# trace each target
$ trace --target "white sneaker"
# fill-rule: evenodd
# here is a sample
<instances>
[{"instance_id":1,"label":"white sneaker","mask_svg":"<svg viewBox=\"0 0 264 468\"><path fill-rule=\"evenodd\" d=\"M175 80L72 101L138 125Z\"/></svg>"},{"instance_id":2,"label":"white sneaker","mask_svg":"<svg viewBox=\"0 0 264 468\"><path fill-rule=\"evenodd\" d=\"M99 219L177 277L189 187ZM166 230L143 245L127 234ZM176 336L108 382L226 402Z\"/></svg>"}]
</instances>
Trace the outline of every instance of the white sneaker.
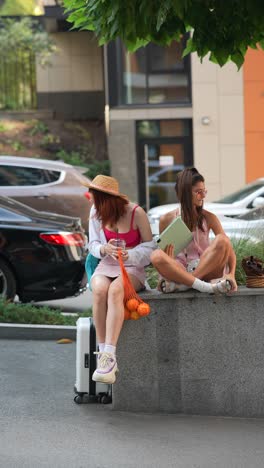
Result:
<instances>
[{"instance_id":1,"label":"white sneaker","mask_svg":"<svg viewBox=\"0 0 264 468\"><path fill-rule=\"evenodd\" d=\"M94 354L98 354L98 357L97 368L94 372L92 378L93 381L110 384L113 384L116 380L116 372L118 372L116 358L113 353L101 352L97 352Z\"/></svg>"}]
</instances>

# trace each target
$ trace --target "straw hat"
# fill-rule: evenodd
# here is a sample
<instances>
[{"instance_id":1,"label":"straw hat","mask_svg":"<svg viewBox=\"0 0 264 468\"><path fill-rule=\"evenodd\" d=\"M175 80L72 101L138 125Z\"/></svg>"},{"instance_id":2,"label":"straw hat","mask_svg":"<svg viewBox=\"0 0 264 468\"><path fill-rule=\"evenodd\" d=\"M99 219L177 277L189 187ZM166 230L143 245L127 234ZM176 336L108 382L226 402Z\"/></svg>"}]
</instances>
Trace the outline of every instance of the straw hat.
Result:
<instances>
[{"instance_id":1,"label":"straw hat","mask_svg":"<svg viewBox=\"0 0 264 468\"><path fill-rule=\"evenodd\" d=\"M118 181L114 178L109 176L102 175L98 175L89 183L83 183L81 184L91 189L92 189L106 193L115 196L127 199L127 196L119 192L119 185Z\"/></svg>"}]
</instances>

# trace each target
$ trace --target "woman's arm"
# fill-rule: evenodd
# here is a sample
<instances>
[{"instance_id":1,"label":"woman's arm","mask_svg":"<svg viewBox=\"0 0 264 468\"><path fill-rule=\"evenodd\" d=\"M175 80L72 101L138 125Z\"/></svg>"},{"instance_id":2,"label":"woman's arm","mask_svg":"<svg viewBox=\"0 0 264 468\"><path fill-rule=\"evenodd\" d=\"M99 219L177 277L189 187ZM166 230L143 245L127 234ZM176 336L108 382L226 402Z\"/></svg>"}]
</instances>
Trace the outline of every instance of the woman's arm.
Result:
<instances>
[{"instance_id":1,"label":"woman's arm","mask_svg":"<svg viewBox=\"0 0 264 468\"><path fill-rule=\"evenodd\" d=\"M166 228L178 215L178 210L174 210L165 214L160 217L159 226L159 233L161 234Z\"/></svg>"},{"instance_id":2,"label":"woman's arm","mask_svg":"<svg viewBox=\"0 0 264 468\"><path fill-rule=\"evenodd\" d=\"M104 255L103 256L104 252L101 252L102 247L103 245L101 237L102 234L100 233L101 229L101 225L99 221L96 216L96 211L94 205L93 205L90 211L89 226L89 239L88 248L90 253L94 256L101 259ZM106 239L105 242L106 244Z\"/></svg>"}]
</instances>

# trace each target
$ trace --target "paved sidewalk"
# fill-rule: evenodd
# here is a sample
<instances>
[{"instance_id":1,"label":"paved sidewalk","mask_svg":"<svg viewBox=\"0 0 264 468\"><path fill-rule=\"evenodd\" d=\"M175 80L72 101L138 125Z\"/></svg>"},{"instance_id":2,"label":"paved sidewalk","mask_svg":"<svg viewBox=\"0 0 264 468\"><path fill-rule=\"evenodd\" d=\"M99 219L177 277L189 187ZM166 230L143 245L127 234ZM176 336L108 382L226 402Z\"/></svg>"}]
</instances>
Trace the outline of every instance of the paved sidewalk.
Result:
<instances>
[{"instance_id":1,"label":"paved sidewalk","mask_svg":"<svg viewBox=\"0 0 264 468\"><path fill-rule=\"evenodd\" d=\"M73 388L75 376L75 344L59 345L54 342L4 340L0 342L0 383L1 387L0 400L0 467L7 468L149 468L264 468L264 420L256 420L156 414L132 414L112 411L110 406L96 405L76 405L73 401Z\"/></svg>"}]
</instances>

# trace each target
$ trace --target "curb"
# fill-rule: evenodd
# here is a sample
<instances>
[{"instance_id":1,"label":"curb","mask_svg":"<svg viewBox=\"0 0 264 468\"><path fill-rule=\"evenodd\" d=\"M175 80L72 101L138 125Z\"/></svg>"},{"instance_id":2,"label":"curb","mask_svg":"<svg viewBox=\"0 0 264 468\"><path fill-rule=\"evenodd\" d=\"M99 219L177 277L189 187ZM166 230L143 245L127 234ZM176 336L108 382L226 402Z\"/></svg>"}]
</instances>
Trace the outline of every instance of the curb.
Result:
<instances>
[{"instance_id":1,"label":"curb","mask_svg":"<svg viewBox=\"0 0 264 468\"><path fill-rule=\"evenodd\" d=\"M32 340L58 340L64 338L70 339L74 341L76 340L76 326L45 325L20 324L0 323L0 339Z\"/></svg>"}]
</instances>

